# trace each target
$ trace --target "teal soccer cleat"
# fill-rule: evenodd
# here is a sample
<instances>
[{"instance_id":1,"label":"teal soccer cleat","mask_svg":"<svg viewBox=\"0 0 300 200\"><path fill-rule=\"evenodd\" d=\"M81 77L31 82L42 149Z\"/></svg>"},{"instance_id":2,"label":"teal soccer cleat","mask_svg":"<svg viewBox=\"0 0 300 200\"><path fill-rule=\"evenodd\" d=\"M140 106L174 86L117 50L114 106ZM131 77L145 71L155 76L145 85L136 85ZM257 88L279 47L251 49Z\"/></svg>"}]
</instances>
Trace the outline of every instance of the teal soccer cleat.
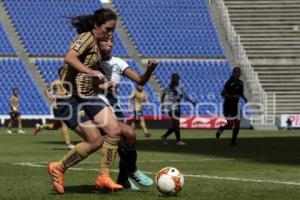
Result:
<instances>
[{"instance_id":1,"label":"teal soccer cleat","mask_svg":"<svg viewBox=\"0 0 300 200\"><path fill-rule=\"evenodd\" d=\"M148 187L152 185L153 184L153 180L149 177L139 170L137 170L132 174L130 175L130 179L131 178L136 181L136 182L142 186L144 186Z\"/></svg>"}]
</instances>

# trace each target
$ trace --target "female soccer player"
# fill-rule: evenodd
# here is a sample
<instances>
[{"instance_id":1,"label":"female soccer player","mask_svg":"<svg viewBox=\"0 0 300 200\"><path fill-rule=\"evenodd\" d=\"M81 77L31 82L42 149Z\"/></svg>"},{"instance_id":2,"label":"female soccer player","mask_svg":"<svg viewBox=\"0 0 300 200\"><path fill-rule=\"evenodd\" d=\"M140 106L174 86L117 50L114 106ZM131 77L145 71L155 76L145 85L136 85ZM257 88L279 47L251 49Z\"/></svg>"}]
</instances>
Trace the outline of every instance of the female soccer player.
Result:
<instances>
[{"instance_id":1,"label":"female soccer player","mask_svg":"<svg viewBox=\"0 0 300 200\"><path fill-rule=\"evenodd\" d=\"M179 85L180 76L176 73L173 73L171 77L171 83L168 88L164 90L162 95L161 98L161 103L168 113L172 120L172 124L165 134L161 136L161 140L162 139L164 144L167 144L167 137L173 133L174 131L176 137L177 143L175 144L180 145L186 145L186 143L181 140L180 129L180 121L179 121L181 113L180 102L184 99L190 102L194 105L197 103L190 99L192 98L190 98L184 93L182 88Z\"/></svg>"},{"instance_id":2,"label":"female soccer player","mask_svg":"<svg viewBox=\"0 0 300 200\"><path fill-rule=\"evenodd\" d=\"M47 97L51 104L52 110L53 108L53 113L56 113L57 111L56 99L66 94L66 90L60 80L54 80L54 81L47 85L47 86L44 90L45 96ZM67 125L62 121L64 120L54 120L54 122L41 125L37 123L35 128L33 132L36 136L41 130L45 129L48 130L56 130L61 127L63 132L64 139L66 146L66 148L70 150L76 147L72 144L71 144ZM61 73L63 68L61 67L58 71L59 77L61 77Z\"/></svg>"},{"instance_id":3,"label":"female soccer player","mask_svg":"<svg viewBox=\"0 0 300 200\"><path fill-rule=\"evenodd\" d=\"M140 75L133 71L126 62L121 59L117 57L111 56L111 54L113 47L113 39L111 36L108 42L104 41L99 44L102 59L100 63L99 68L107 77L109 81L108 83L114 83L112 84L102 84L105 85L99 89L109 88L106 93L99 94L99 97L103 99L113 109L115 114L118 118L120 122L119 124L121 128L122 135L122 139L118 150L120 158L120 162L119 164L120 170L117 182L125 188L137 188L134 184L128 180L128 176L137 181L140 185L145 186L149 186L153 184L152 179L145 175L139 170L137 169L136 162L137 158L136 145L136 136L134 130L124 122L124 116L121 109L120 105L119 96L119 86L121 79L123 75L136 82L141 85L145 85L158 64L152 60L148 61L147 69L144 75Z\"/></svg>"},{"instance_id":4,"label":"female soccer player","mask_svg":"<svg viewBox=\"0 0 300 200\"><path fill-rule=\"evenodd\" d=\"M221 94L224 98L223 111L224 116L227 120L227 124L224 126L220 126L217 131L216 136L217 140L226 128L232 128L232 138L230 144L232 146L234 146L238 144L236 142L240 127L240 116L239 101L240 97L243 98L246 103L247 103L247 99L244 94L244 90L243 83L244 82L239 79L241 75L241 71L240 67L235 67L232 72L232 74L228 81L225 83L224 88Z\"/></svg>"},{"instance_id":5,"label":"female soccer player","mask_svg":"<svg viewBox=\"0 0 300 200\"><path fill-rule=\"evenodd\" d=\"M146 101L147 105L151 105L148 98L147 94L145 93L142 85L137 85L136 90L134 94L130 99L129 97L129 108L131 104L131 100L133 100L134 112L134 118L131 126L134 130L138 121L144 133L145 137L150 137L151 135L148 131L146 126L142 111L143 111L143 102Z\"/></svg>"},{"instance_id":6,"label":"female soccer player","mask_svg":"<svg viewBox=\"0 0 300 200\"><path fill-rule=\"evenodd\" d=\"M70 128L75 129L80 136L85 140L78 144L66 155L59 162L51 162L48 167L49 172L54 189L59 193L64 193L63 178L64 173L67 169L86 158L90 154L98 149L102 146L101 152L102 156L100 167L100 172L96 180L96 188L108 190L119 190L123 188L121 185L114 183L110 177L109 172L115 158L120 138L121 130L117 121L110 108L100 99L94 94L95 80L103 79L103 74L92 67L102 58L99 52L98 43L101 41L107 40L112 34L115 28L117 17L115 13L109 9L100 9L95 11L93 15L78 16L72 18L72 25L76 28L78 35L64 58L64 67L61 80L66 86L66 89L73 95L69 98L61 98L57 99L57 103L58 111L55 117L65 117L65 122ZM103 143L98 127L108 135Z\"/></svg>"},{"instance_id":7,"label":"female soccer player","mask_svg":"<svg viewBox=\"0 0 300 200\"><path fill-rule=\"evenodd\" d=\"M19 110L19 96L17 88L14 88L13 91L13 93L10 99L10 106L11 112L9 113L10 115L10 119L8 123L8 128L7 132L8 134L12 134L11 128L12 126L13 121L17 120L18 124L18 129L19 127L18 133L24 134L25 133L22 129L22 121Z\"/></svg>"}]
</instances>

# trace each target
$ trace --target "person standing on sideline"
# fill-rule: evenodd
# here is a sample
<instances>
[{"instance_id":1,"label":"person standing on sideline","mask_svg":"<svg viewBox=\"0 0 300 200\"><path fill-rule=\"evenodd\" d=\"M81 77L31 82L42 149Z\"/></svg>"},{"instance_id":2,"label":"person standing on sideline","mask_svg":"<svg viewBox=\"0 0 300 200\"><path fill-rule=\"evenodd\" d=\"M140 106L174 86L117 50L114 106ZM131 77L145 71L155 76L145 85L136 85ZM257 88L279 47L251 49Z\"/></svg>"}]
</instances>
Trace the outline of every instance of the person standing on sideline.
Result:
<instances>
[{"instance_id":1,"label":"person standing on sideline","mask_svg":"<svg viewBox=\"0 0 300 200\"><path fill-rule=\"evenodd\" d=\"M240 110L239 101L240 97L244 99L245 103L247 103L247 99L244 94L244 87L243 83L244 82L239 79L241 75L241 71L240 67L237 67L233 68L232 74L228 81L225 84L223 90L221 94L224 98L223 111L224 116L227 120L227 124L224 126L220 126L217 131L216 134L216 138L218 139L225 129L232 128L232 137L230 145L232 146L237 145L236 141L240 128Z\"/></svg>"},{"instance_id":2,"label":"person standing on sideline","mask_svg":"<svg viewBox=\"0 0 300 200\"><path fill-rule=\"evenodd\" d=\"M167 144L167 137L173 133L174 131L175 133L176 138L177 142L176 145L186 145L186 143L181 140L180 127L180 122L181 108L180 104L183 99L187 100L195 106L196 104L189 96L185 94L183 90L180 86L179 83L180 77L178 73L173 73L171 77L171 83L168 88L164 90L162 95L161 98L161 104L162 104L165 111L167 111L172 120L172 124L164 135L160 136L164 144Z\"/></svg>"},{"instance_id":3,"label":"person standing on sideline","mask_svg":"<svg viewBox=\"0 0 300 200\"><path fill-rule=\"evenodd\" d=\"M286 130L291 130L292 128L292 121L290 117L289 116L286 122L287 126Z\"/></svg>"},{"instance_id":4,"label":"person standing on sideline","mask_svg":"<svg viewBox=\"0 0 300 200\"><path fill-rule=\"evenodd\" d=\"M131 125L131 126L134 130L138 121L144 133L145 137L150 137L151 135L148 131L146 126L144 117L143 116L143 104L144 100L147 104L147 105L151 106L150 102L149 101L148 96L145 92L142 85L137 85L136 88L136 90L134 94L130 99L129 97L129 108L131 104L131 100L133 100L134 119Z\"/></svg>"},{"instance_id":5,"label":"person standing on sideline","mask_svg":"<svg viewBox=\"0 0 300 200\"><path fill-rule=\"evenodd\" d=\"M13 93L10 99L10 110L11 110L9 114L10 114L10 119L8 123L8 128L7 132L8 134L12 134L11 128L14 121L17 121L18 123L18 133L24 134L26 132L22 130L22 121L21 116L19 110L19 97L18 90L19 89L15 88L13 89Z\"/></svg>"}]
</instances>

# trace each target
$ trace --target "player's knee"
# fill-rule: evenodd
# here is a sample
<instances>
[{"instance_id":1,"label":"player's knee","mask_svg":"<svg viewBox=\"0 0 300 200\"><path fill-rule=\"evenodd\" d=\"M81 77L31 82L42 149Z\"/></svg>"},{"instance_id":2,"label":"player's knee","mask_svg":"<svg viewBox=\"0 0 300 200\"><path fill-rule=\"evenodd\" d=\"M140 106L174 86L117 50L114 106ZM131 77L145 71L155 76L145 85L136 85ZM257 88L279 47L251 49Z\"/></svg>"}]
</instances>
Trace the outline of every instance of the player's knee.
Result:
<instances>
[{"instance_id":1,"label":"player's knee","mask_svg":"<svg viewBox=\"0 0 300 200\"><path fill-rule=\"evenodd\" d=\"M136 142L136 134L134 130L129 126L123 126L122 129L122 138L123 138L128 142L132 144L135 144Z\"/></svg>"}]
</instances>

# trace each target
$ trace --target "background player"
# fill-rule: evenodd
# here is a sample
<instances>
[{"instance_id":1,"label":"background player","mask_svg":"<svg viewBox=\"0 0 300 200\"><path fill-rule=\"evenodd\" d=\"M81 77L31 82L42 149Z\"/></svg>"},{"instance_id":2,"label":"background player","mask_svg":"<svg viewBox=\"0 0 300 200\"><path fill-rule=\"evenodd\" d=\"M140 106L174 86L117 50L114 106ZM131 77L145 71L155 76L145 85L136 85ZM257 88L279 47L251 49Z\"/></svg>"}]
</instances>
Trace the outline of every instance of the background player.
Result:
<instances>
[{"instance_id":1,"label":"background player","mask_svg":"<svg viewBox=\"0 0 300 200\"><path fill-rule=\"evenodd\" d=\"M246 104L247 103L247 99L244 95L244 87L243 83L244 82L239 79L241 75L241 71L240 67L235 67L232 72L232 74L228 81L225 83L224 88L221 94L224 98L223 111L224 116L227 120L227 124L224 126L220 126L217 131L216 136L217 140L226 128L232 128L232 138L230 144L231 145L237 145L237 143L236 142L240 127L240 111L239 100L241 96L244 100Z\"/></svg>"},{"instance_id":2,"label":"background player","mask_svg":"<svg viewBox=\"0 0 300 200\"><path fill-rule=\"evenodd\" d=\"M196 105L196 101L195 103L189 96L185 94L182 88L179 84L180 77L178 73L173 73L171 77L171 82L168 88L164 90L162 95L161 98L161 103L163 106L163 110L168 112L169 116L171 117L172 123L171 127L169 128L165 134L161 136L161 140L162 139L164 144L168 144L166 138L174 132L176 137L177 143L175 144L180 145L186 145L186 143L181 140L180 127L180 122L181 108L180 104L183 99L187 100L188 101L194 105Z\"/></svg>"},{"instance_id":3,"label":"background player","mask_svg":"<svg viewBox=\"0 0 300 200\"><path fill-rule=\"evenodd\" d=\"M53 109L53 113L57 112L57 110L56 99L65 95L67 92L60 80L54 80L54 81L47 85L47 86L44 91L45 95L48 99L50 101L52 109ZM67 125L62 121L64 120L54 120L54 122L46 124L40 125L41 124L36 124L36 126L34 130L35 135L44 129L49 130L56 130L61 127L62 129L64 139L67 149L73 149L75 146L71 144ZM58 71L59 77L61 77L61 73L63 68L61 67Z\"/></svg>"},{"instance_id":4,"label":"background player","mask_svg":"<svg viewBox=\"0 0 300 200\"><path fill-rule=\"evenodd\" d=\"M10 104L10 110L11 110L9 114L10 114L10 119L8 123L8 128L7 132L8 134L12 134L11 128L14 121L17 121L18 123L18 133L24 134L26 132L22 130L22 121L21 116L19 110L19 105L20 101L17 88L15 88L14 87L12 97L11 95L9 106Z\"/></svg>"},{"instance_id":5,"label":"background player","mask_svg":"<svg viewBox=\"0 0 300 200\"><path fill-rule=\"evenodd\" d=\"M133 121L131 125L132 128L135 129L137 122L140 122L140 125L144 133L145 137L149 137L152 135L148 132L143 115L143 104L144 100L147 104L147 105L151 106L147 94L145 93L142 85L138 85L136 86L136 90L135 92L131 98L129 98L129 107L131 106L131 102L133 99L133 106L134 116Z\"/></svg>"}]
</instances>

